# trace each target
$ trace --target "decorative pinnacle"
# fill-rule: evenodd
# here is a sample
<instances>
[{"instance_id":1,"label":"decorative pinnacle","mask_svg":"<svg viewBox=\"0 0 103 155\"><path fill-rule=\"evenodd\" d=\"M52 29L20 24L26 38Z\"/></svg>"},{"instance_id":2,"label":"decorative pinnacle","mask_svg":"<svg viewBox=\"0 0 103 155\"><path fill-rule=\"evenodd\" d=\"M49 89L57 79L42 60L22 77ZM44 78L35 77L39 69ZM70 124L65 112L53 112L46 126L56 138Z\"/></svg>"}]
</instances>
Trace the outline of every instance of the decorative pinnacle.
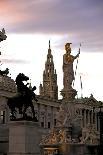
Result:
<instances>
[{"instance_id":1,"label":"decorative pinnacle","mask_svg":"<svg viewBox=\"0 0 103 155\"><path fill-rule=\"evenodd\" d=\"M50 48L50 39L49 41L49 50Z\"/></svg>"}]
</instances>

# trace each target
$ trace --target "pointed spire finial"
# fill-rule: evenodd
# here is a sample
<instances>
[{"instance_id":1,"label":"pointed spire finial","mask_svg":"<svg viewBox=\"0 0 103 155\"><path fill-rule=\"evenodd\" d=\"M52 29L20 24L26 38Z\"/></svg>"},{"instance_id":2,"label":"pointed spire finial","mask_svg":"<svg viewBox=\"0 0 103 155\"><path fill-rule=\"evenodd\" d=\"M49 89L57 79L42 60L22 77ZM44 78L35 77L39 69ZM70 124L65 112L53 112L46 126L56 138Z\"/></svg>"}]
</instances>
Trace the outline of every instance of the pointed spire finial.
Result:
<instances>
[{"instance_id":1,"label":"pointed spire finial","mask_svg":"<svg viewBox=\"0 0 103 155\"><path fill-rule=\"evenodd\" d=\"M49 41L49 50L50 48L50 39Z\"/></svg>"}]
</instances>

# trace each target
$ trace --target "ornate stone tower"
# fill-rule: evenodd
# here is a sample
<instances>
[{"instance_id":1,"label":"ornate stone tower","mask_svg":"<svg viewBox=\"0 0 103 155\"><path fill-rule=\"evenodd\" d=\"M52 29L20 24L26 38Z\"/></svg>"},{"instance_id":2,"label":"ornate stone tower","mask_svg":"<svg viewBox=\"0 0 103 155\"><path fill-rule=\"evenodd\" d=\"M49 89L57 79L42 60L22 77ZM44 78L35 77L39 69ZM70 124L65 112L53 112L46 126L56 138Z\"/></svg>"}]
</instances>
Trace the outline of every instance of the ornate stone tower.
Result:
<instances>
[{"instance_id":1,"label":"ornate stone tower","mask_svg":"<svg viewBox=\"0 0 103 155\"><path fill-rule=\"evenodd\" d=\"M72 87L72 83L74 79L74 78L73 63L75 59L79 56L80 50L79 53L75 56L71 55L71 49L70 44L72 43L67 43L65 46L66 53L63 55L63 82L64 88L62 89L61 94L63 97L63 99L67 100L71 100L74 99L77 93L76 90L75 91Z\"/></svg>"},{"instance_id":2,"label":"ornate stone tower","mask_svg":"<svg viewBox=\"0 0 103 155\"><path fill-rule=\"evenodd\" d=\"M40 95L43 96L54 99L58 99L58 90L57 81L57 77L56 70L54 70L54 68L53 55L51 54L50 41L49 42L49 47L47 56L47 60L45 64L45 69L43 73L43 86L41 83L39 88L40 92Z\"/></svg>"}]
</instances>

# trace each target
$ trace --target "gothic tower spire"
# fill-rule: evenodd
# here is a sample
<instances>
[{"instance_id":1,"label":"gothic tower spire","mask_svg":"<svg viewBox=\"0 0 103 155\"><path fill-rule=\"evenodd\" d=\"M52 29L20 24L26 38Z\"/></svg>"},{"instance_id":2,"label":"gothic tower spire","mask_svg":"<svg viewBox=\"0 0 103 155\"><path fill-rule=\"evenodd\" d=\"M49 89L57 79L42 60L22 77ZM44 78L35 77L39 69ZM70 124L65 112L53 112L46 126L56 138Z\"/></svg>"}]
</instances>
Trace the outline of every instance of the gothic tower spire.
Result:
<instances>
[{"instance_id":1,"label":"gothic tower spire","mask_svg":"<svg viewBox=\"0 0 103 155\"><path fill-rule=\"evenodd\" d=\"M49 50L50 48L50 39L49 41Z\"/></svg>"},{"instance_id":2,"label":"gothic tower spire","mask_svg":"<svg viewBox=\"0 0 103 155\"><path fill-rule=\"evenodd\" d=\"M43 73L43 86L41 83L39 88L40 92L40 95L46 97L54 99L58 99L58 90L57 81L57 77L56 70L54 68L53 55L51 54L50 39L49 42L49 46L48 50L47 59L45 63L45 69Z\"/></svg>"}]
</instances>

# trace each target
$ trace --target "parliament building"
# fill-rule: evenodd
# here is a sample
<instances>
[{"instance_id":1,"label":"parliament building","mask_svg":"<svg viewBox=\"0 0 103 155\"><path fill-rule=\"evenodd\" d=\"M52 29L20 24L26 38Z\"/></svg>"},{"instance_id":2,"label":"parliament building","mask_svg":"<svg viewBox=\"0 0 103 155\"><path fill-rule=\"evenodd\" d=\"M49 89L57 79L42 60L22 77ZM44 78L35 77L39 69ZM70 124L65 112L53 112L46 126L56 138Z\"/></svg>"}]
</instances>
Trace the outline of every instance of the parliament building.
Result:
<instances>
[{"instance_id":1,"label":"parliament building","mask_svg":"<svg viewBox=\"0 0 103 155\"><path fill-rule=\"evenodd\" d=\"M79 56L79 52L76 56L71 56L71 49L70 44L72 43L67 43L65 46L66 53L63 56L63 88L61 91L62 99L58 99L58 94L57 75L53 59L52 50L50 46L50 40L49 42L49 46L47 55L47 59L44 67L43 76L43 82L39 87L39 95L37 95L38 102L34 101L33 101L35 113L39 124L39 129L41 134L40 141L40 146L56 144L60 144L64 142L64 141L67 142L81 144L81 143L89 145L98 145L99 139L99 133L100 123L98 116L99 108L102 104L102 102L96 100L93 96L94 95L90 95L90 97L75 98L76 94L77 96L77 91L72 87L72 83L74 79L73 63L75 59ZM0 155L7 154L8 154L9 150L9 125L8 125L10 121L10 110L8 106L7 105L7 101L9 97L11 97L16 94L17 90L16 89L16 85L13 79L7 75L3 74L4 75L0 74ZM70 130L68 130L69 136L64 136L66 134L62 134L63 137L58 140L55 138L54 140L52 133L58 131L59 135L65 131L64 128ZM29 107L27 111L29 116L30 114L31 116L31 110ZM50 154L49 151L44 153L45 154ZM58 129L59 131L55 130ZM80 48L79 51L80 53ZM19 113L18 116L19 118ZM42 136L45 135L44 137Z\"/></svg>"}]
</instances>

